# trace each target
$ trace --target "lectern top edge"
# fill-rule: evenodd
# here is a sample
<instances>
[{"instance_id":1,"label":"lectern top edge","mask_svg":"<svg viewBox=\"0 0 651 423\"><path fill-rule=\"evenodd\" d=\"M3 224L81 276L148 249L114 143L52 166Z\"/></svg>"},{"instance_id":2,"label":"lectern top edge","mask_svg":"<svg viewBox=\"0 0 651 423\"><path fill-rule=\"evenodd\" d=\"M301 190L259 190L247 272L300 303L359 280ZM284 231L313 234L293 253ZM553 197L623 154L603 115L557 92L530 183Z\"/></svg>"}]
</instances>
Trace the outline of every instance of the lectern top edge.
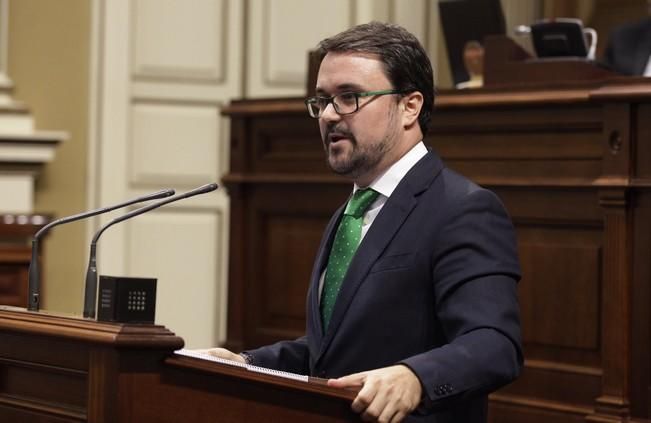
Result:
<instances>
[{"instance_id":1,"label":"lectern top edge","mask_svg":"<svg viewBox=\"0 0 651 423\"><path fill-rule=\"evenodd\" d=\"M0 306L0 330L50 336L87 342L97 344L111 344L117 347L132 347L175 350L183 347L184 340L163 326L98 322L97 321L52 313L34 312L14 307Z\"/></svg>"}]
</instances>

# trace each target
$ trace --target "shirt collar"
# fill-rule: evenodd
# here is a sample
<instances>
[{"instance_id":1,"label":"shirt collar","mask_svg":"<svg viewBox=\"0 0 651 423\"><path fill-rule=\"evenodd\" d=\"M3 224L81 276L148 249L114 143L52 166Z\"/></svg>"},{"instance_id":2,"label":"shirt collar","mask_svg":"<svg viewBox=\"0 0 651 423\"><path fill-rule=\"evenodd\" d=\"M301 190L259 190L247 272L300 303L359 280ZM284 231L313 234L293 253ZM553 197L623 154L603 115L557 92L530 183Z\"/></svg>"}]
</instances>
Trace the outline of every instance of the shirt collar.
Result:
<instances>
[{"instance_id":1,"label":"shirt collar","mask_svg":"<svg viewBox=\"0 0 651 423\"><path fill-rule=\"evenodd\" d=\"M378 192L383 196L388 198L392 193L403 178L414 165L423 157L427 154L428 150L422 141L417 144L370 184L369 187ZM360 188L355 183L353 193Z\"/></svg>"}]
</instances>

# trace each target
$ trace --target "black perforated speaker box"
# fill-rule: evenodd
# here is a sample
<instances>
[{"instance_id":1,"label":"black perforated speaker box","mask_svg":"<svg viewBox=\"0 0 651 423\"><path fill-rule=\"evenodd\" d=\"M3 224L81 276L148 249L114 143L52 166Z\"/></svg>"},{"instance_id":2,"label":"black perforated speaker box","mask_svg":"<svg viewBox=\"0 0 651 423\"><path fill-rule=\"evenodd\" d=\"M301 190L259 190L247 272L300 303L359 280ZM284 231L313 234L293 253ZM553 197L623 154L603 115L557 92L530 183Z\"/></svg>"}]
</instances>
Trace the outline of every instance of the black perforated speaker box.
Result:
<instances>
[{"instance_id":1,"label":"black perforated speaker box","mask_svg":"<svg viewBox=\"0 0 651 423\"><path fill-rule=\"evenodd\" d=\"M157 279L153 278L118 277L101 275L99 281L98 320L103 321L130 323L144 323L153 324L155 320L156 290Z\"/></svg>"}]
</instances>

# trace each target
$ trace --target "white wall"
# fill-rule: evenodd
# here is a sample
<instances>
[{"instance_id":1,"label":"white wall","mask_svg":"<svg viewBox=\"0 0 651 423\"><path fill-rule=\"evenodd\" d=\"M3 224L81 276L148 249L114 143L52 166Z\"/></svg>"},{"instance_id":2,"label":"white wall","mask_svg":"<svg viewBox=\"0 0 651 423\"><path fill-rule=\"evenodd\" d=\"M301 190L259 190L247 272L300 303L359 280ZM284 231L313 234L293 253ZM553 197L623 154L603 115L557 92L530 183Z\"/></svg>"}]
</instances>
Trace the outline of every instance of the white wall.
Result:
<instances>
[{"instance_id":1,"label":"white wall","mask_svg":"<svg viewBox=\"0 0 651 423\"><path fill-rule=\"evenodd\" d=\"M431 29L437 28L438 13L435 0L333 0L325 2L316 0L248 0L244 26L246 39L244 69L246 76L243 94L248 98L294 96L304 96L306 91L307 51L314 48L320 40L357 24L375 20L390 21L403 25L419 37L432 56L436 56L437 32Z\"/></svg>"}]
</instances>

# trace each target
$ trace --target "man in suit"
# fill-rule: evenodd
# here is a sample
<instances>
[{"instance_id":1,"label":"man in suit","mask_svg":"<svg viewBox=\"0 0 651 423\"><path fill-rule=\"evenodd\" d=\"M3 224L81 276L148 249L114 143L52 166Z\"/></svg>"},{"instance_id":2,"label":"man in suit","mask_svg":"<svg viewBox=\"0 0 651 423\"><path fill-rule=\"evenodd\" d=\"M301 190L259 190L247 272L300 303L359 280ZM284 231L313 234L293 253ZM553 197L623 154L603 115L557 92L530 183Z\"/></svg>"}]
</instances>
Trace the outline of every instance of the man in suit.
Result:
<instances>
[{"instance_id":1,"label":"man in suit","mask_svg":"<svg viewBox=\"0 0 651 423\"><path fill-rule=\"evenodd\" d=\"M651 76L651 16L639 21L625 24L614 29L609 37L604 60L609 67L618 72L628 75L647 76ZM651 14L651 0L648 0L648 5L649 13Z\"/></svg>"},{"instance_id":2,"label":"man in suit","mask_svg":"<svg viewBox=\"0 0 651 423\"><path fill-rule=\"evenodd\" d=\"M328 164L332 170L354 182L352 198L335 212L325 231L313 268L307 299L307 324L305 337L235 354L223 349L210 349L210 354L259 366L327 378L330 386L360 389L351 407L366 421L486 422L487 394L517 377L523 362L516 285L519 275L514 228L498 197L445 167L436 153L426 148L422 141L430 123L434 100L433 71L425 51L414 36L399 26L377 23L358 25L319 44L323 57L317 79L316 96L306 99L309 114L318 121Z\"/></svg>"}]
</instances>

